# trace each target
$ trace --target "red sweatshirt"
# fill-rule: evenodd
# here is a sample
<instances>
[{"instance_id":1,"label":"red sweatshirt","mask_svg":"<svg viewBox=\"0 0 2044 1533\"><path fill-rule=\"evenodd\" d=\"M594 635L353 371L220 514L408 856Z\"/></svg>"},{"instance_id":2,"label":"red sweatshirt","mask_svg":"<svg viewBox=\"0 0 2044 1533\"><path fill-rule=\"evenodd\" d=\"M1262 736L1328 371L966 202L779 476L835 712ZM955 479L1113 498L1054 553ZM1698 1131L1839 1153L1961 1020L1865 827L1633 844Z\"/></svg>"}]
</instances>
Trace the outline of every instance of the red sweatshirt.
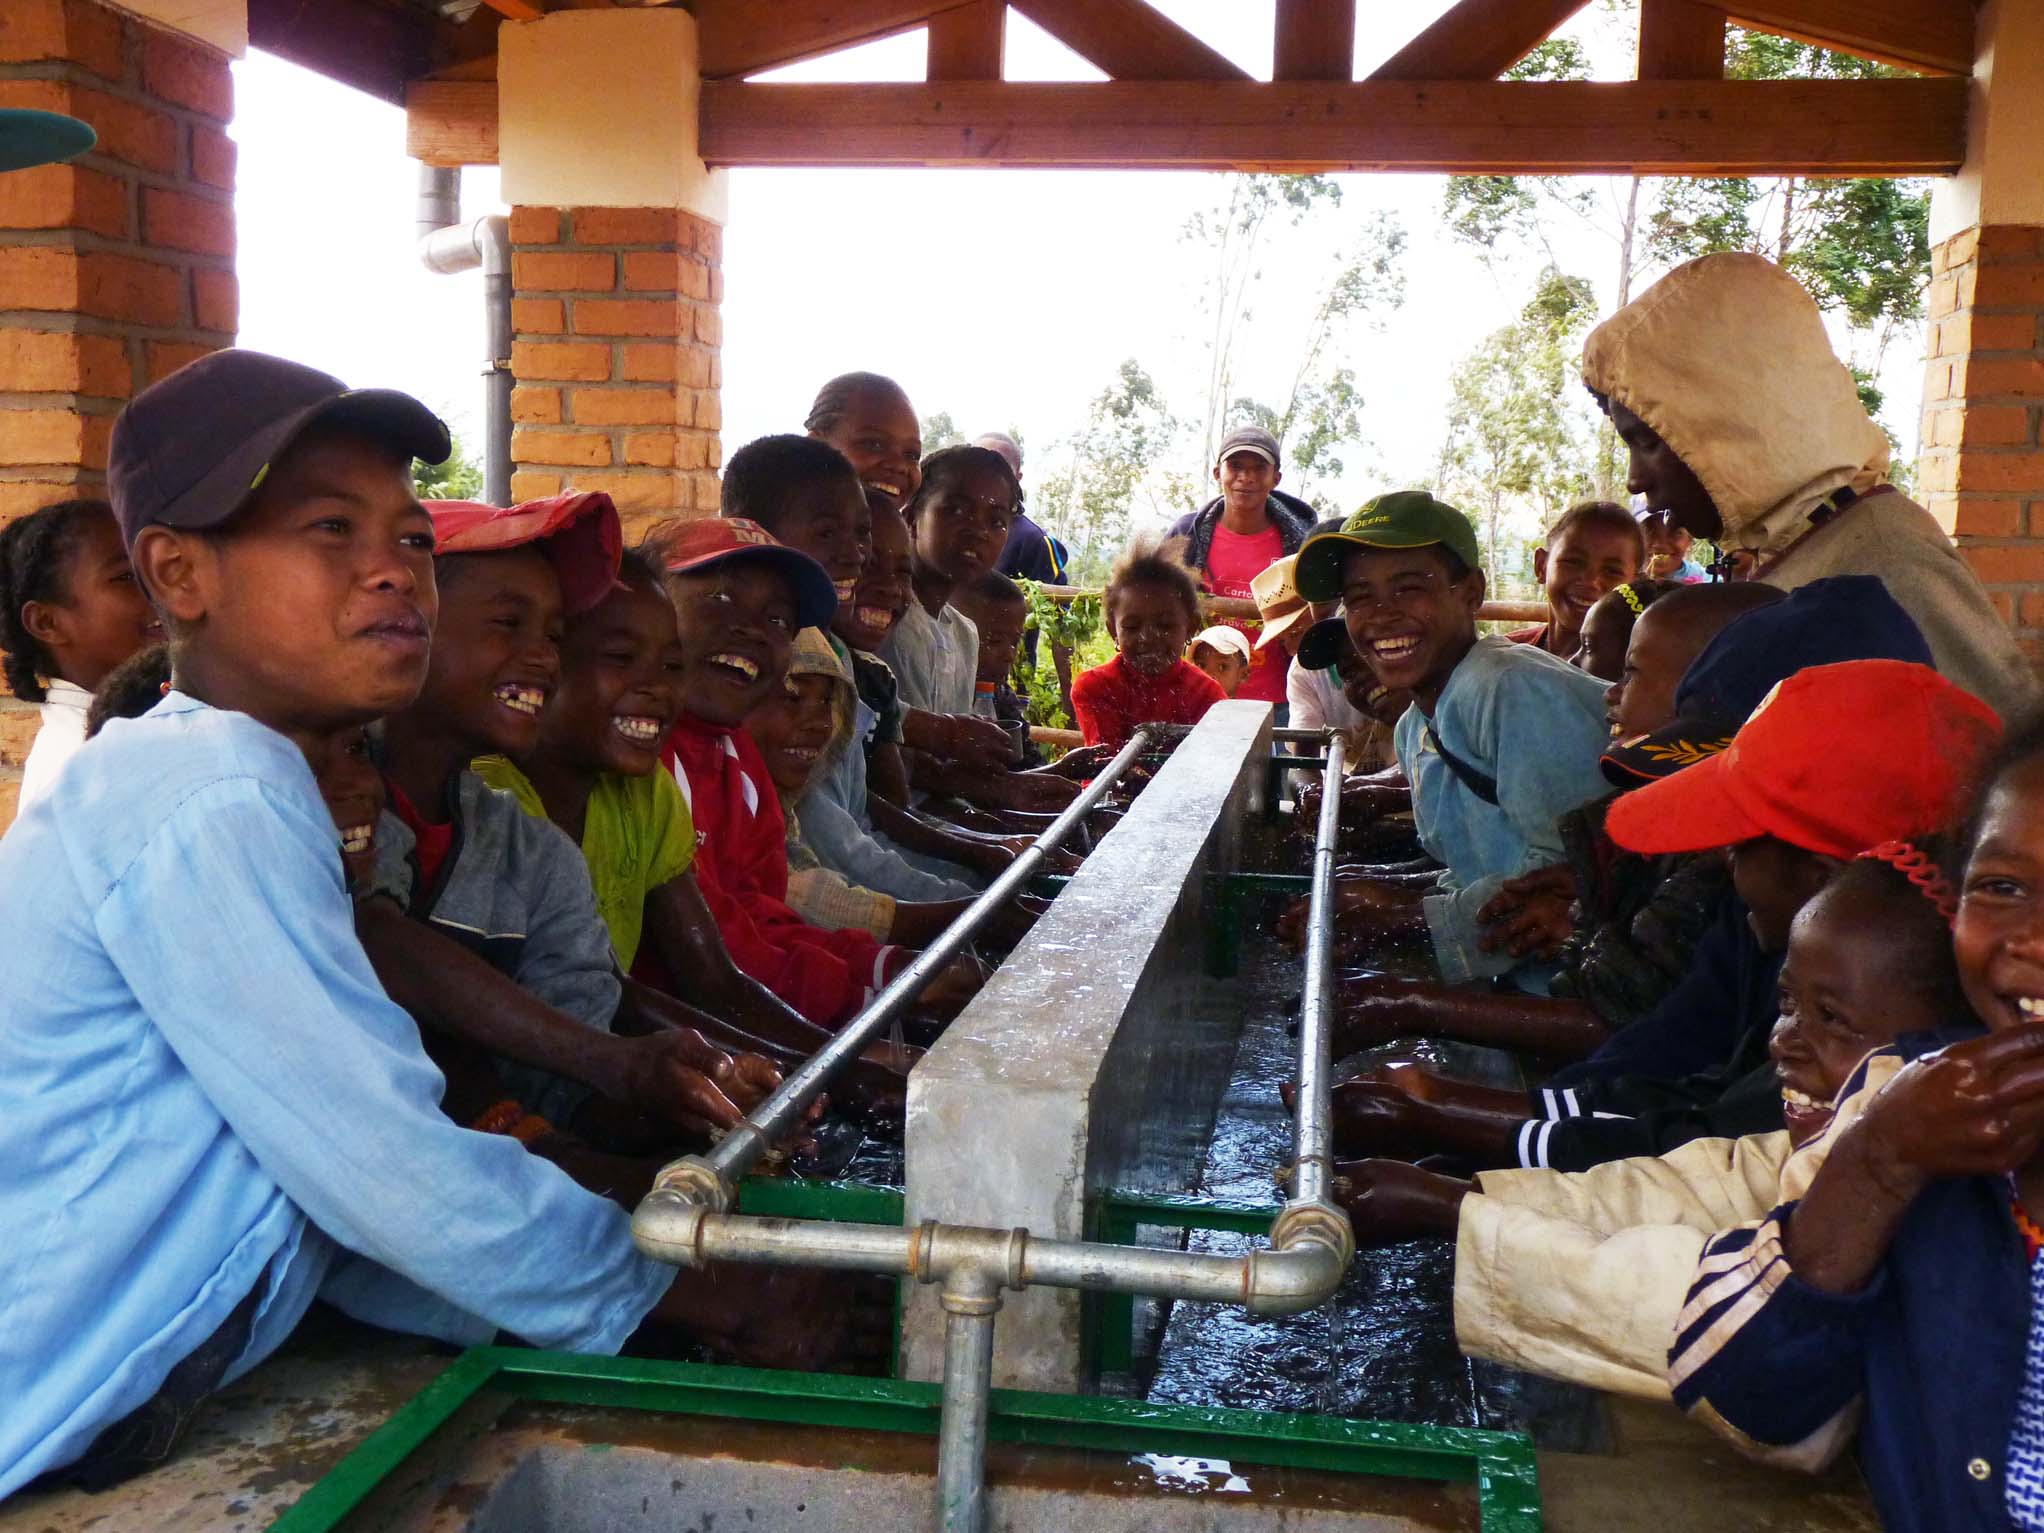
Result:
<instances>
[{"instance_id":1,"label":"red sweatshirt","mask_svg":"<svg viewBox=\"0 0 2044 1533\"><path fill-rule=\"evenodd\" d=\"M785 904L788 874L784 817L765 762L747 734L684 714L663 743L662 760L688 800L697 836L694 873L725 944L737 966L818 1025L835 1026L852 1018L884 983L905 967L911 955L901 947L880 944L864 931L823 929L805 921Z\"/></svg>"},{"instance_id":2,"label":"red sweatshirt","mask_svg":"<svg viewBox=\"0 0 2044 1533\"><path fill-rule=\"evenodd\" d=\"M1183 658L1159 676L1148 677L1132 669L1118 653L1110 662L1081 674L1072 685L1072 704L1086 744L1105 744L1118 748L1126 743L1138 725L1148 723L1192 724L1199 721L1213 704L1227 699L1218 682Z\"/></svg>"}]
</instances>

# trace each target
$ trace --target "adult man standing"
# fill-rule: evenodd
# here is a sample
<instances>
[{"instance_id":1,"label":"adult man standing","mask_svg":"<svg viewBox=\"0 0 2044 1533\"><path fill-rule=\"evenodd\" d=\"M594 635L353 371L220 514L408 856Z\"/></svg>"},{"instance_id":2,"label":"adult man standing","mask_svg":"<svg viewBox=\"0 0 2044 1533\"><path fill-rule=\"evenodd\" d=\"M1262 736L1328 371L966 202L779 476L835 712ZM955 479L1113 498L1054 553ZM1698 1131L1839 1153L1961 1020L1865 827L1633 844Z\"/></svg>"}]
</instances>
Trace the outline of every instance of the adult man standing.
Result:
<instances>
[{"instance_id":1,"label":"adult man standing","mask_svg":"<svg viewBox=\"0 0 2044 1533\"><path fill-rule=\"evenodd\" d=\"M1295 554L1315 526L1313 508L1275 489L1281 478L1280 445L1270 433L1255 427L1238 427L1223 438L1212 473L1222 493L1197 512L1182 518L1171 530L1171 536L1187 538L1185 557L1213 596L1252 601L1254 578L1276 561ZM1272 703L1282 724L1288 711L1286 686L1291 657L1280 644L1255 650L1256 662L1235 697ZM1262 624L1254 619L1221 619L1243 631L1254 647Z\"/></svg>"},{"instance_id":2,"label":"adult man standing","mask_svg":"<svg viewBox=\"0 0 2044 1533\"><path fill-rule=\"evenodd\" d=\"M1586 343L1582 376L1630 452L1629 489L1691 534L1715 540L1729 561L1748 554L1755 562L1753 578L1787 591L1835 575L1874 575L1919 624L1940 671L2015 723L2028 720L2038 701L2038 682L1981 585L1931 515L1888 483L1889 446L1831 348L1817 305L1791 274L1756 254L1733 252L1708 255L1677 268L1592 332Z\"/></svg>"}]
</instances>

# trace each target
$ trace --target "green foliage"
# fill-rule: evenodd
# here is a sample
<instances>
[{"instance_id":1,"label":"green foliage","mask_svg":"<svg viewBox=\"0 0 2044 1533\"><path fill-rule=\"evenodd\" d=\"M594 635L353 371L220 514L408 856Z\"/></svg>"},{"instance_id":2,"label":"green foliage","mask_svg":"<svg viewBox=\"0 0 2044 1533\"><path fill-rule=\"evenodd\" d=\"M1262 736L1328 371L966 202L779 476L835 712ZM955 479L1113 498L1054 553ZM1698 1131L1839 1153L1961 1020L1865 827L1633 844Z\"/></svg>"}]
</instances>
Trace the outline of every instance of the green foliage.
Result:
<instances>
[{"instance_id":1,"label":"green foliage","mask_svg":"<svg viewBox=\"0 0 2044 1533\"><path fill-rule=\"evenodd\" d=\"M938 411L921 418L920 429L923 452L927 454L943 448L962 444L965 439L948 412Z\"/></svg>"},{"instance_id":2,"label":"green foliage","mask_svg":"<svg viewBox=\"0 0 2044 1533\"><path fill-rule=\"evenodd\" d=\"M414 460L412 474L415 492L420 499L478 500L483 494L483 470L460 437L454 436L449 457L442 464L430 465Z\"/></svg>"},{"instance_id":3,"label":"green foliage","mask_svg":"<svg viewBox=\"0 0 2044 1533\"><path fill-rule=\"evenodd\" d=\"M1595 296L1588 282L1548 267L1516 322L1493 333L1457 367L1450 380L1449 416L1438 478L1444 496L1470 511L1486 548L1486 566L1501 596L1527 571L1531 547L1550 520L1592 488L1595 447L1592 425L1576 402L1575 365L1582 335L1596 316Z\"/></svg>"},{"instance_id":4,"label":"green foliage","mask_svg":"<svg viewBox=\"0 0 2044 1533\"><path fill-rule=\"evenodd\" d=\"M1046 593L1039 583L1021 578L1018 582L1030 607L1024 631L1035 631L1049 644L1076 651L1091 638L1105 630L1100 597L1083 595L1064 603Z\"/></svg>"},{"instance_id":5,"label":"green foliage","mask_svg":"<svg viewBox=\"0 0 2044 1533\"><path fill-rule=\"evenodd\" d=\"M1072 553L1071 576L1075 583L1096 582L1128 538L1139 499L1167 515L1190 498L1191 485L1162 472L1162 466L1182 434L1183 424L1169 410L1153 378L1132 358L1119 367L1116 380L1090 402L1087 420L1068 442L1069 460L1035 482L1031 514L1063 539Z\"/></svg>"},{"instance_id":6,"label":"green foliage","mask_svg":"<svg viewBox=\"0 0 2044 1533\"><path fill-rule=\"evenodd\" d=\"M1050 597L1036 581L1017 580L1030 607L1024 630L1036 632L1041 638L1034 667L1030 665L1026 645L1018 650L1013 682L1024 699L1028 722L1054 728L1075 727L1064 705L1051 653L1053 646L1067 649L1072 653L1074 674L1104 660L1088 658L1106 641L1099 597L1077 597L1067 604Z\"/></svg>"}]
</instances>

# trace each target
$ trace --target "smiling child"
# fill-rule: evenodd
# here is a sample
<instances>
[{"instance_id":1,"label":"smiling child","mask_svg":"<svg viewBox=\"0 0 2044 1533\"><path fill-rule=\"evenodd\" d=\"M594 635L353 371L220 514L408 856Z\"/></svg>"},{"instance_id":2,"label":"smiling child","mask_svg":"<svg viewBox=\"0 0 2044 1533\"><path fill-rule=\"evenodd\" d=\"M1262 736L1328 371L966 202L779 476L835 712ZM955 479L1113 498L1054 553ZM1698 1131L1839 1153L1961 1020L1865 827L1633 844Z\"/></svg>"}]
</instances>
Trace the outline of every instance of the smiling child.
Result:
<instances>
[{"instance_id":1,"label":"smiling child","mask_svg":"<svg viewBox=\"0 0 2044 1533\"><path fill-rule=\"evenodd\" d=\"M1198 588L1187 567L1152 543L1138 541L1123 554L1110 573L1101 601L1106 626L1119 651L1112 661L1081 674L1073 684L1073 707L1085 744L1120 749L1142 723L1194 724L1227 695L1212 678L1183 658L1199 617Z\"/></svg>"},{"instance_id":2,"label":"smiling child","mask_svg":"<svg viewBox=\"0 0 2044 1533\"><path fill-rule=\"evenodd\" d=\"M1508 635L1515 642L1532 644L1561 659L1571 660L1580 646L1581 629L1592 607L1611 590L1637 576L1645 554L1640 526L1627 509L1610 501L1586 501L1565 512L1548 531L1544 547L1534 552L1534 576L1541 585L1550 616L1544 624Z\"/></svg>"}]
</instances>

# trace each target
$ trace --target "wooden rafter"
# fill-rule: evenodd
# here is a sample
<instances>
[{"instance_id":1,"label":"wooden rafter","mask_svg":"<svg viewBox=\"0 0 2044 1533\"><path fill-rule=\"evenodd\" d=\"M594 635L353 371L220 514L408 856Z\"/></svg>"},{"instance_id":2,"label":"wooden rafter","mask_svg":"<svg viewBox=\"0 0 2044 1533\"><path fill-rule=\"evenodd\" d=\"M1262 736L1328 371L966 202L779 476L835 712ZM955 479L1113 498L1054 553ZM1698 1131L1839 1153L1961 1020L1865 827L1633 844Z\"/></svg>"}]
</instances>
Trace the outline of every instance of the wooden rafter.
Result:
<instances>
[{"instance_id":1,"label":"wooden rafter","mask_svg":"<svg viewBox=\"0 0 2044 1533\"><path fill-rule=\"evenodd\" d=\"M1347 81L1353 78L1355 39L1356 0L1277 0L1273 78L1280 81Z\"/></svg>"},{"instance_id":2,"label":"wooden rafter","mask_svg":"<svg viewBox=\"0 0 2044 1533\"><path fill-rule=\"evenodd\" d=\"M462 25L440 21L427 14L365 0L329 0L310 6L303 0L247 0L249 44L389 102L403 102L406 83L433 70L491 50L496 16L485 11Z\"/></svg>"},{"instance_id":3,"label":"wooden rafter","mask_svg":"<svg viewBox=\"0 0 2044 1533\"><path fill-rule=\"evenodd\" d=\"M1957 79L1887 79L1866 81L1376 82L1343 85L1177 82L782 85L706 82L702 94L701 153L713 165L971 165L1480 173L1622 173L1704 175L1951 173L1963 159L1967 87Z\"/></svg>"},{"instance_id":4,"label":"wooden rafter","mask_svg":"<svg viewBox=\"0 0 2044 1533\"><path fill-rule=\"evenodd\" d=\"M498 88L494 80L481 81L424 79L411 82L405 92L407 155L426 164L444 167L497 163L499 155Z\"/></svg>"},{"instance_id":5,"label":"wooden rafter","mask_svg":"<svg viewBox=\"0 0 2044 1533\"><path fill-rule=\"evenodd\" d=\"M1245 71L1142 0L1012 0L1015 8L1117 81L1247 81Z\"/></svg>"},{"instance_id":6,"label":"wooden rafter","mask_svg":"<svg viewBox=\"0 0 2044 1533\"><path fill-rule=\"evenodd\" d=\"M1740 26L1780 34L1920 72L1938 74L1969 74L1974 60L1974 0L1730 0L1730 19Z\"/></svg>"},{"instance_id":7,"label":"wooden rafter","mask_svg":"<svg viewBox=\"0 0 2044 1533\"><path fill-rule=\"evenodd\" d=\"M1589 0L1460 0L1449 10L1372 73L1372 80L1493 80L1549 36Z\"/></svg>"},{"instance_id":8,"label":"wooden rafter","mask_svg":"<svg viewBox=\"0 0 2044 1533\"><path fill-rule=\"evenodd\" d=\"M707 79L734 79L922 26L935 15L964 6L970 0L693 0L691 7L699 27L702 75Z\"/></svg>"},{"instance_id":9,"label":"wooden rafter","mask_svg":"<svg viewBox=\"0 0 2044 1533\"><path fill-rule=\"evenodd\" d=\"M1697 0L1642 0L1637 75L1641 79L1715 79L1723 76L1727 17L1723 8Z\"/></svg>"},{"instance_id":10,"label":"wooden rafter","mask_svg":"<svg viewBox=\"0 0 2044 1533\"><path fill-rule=\"evenodd\" d=\"M1002 79L1006 15L1006 0L974 0L969 4L932 16L929 23L927 77L931 81L996 80Z\"/></svg>"}]
</instances>

